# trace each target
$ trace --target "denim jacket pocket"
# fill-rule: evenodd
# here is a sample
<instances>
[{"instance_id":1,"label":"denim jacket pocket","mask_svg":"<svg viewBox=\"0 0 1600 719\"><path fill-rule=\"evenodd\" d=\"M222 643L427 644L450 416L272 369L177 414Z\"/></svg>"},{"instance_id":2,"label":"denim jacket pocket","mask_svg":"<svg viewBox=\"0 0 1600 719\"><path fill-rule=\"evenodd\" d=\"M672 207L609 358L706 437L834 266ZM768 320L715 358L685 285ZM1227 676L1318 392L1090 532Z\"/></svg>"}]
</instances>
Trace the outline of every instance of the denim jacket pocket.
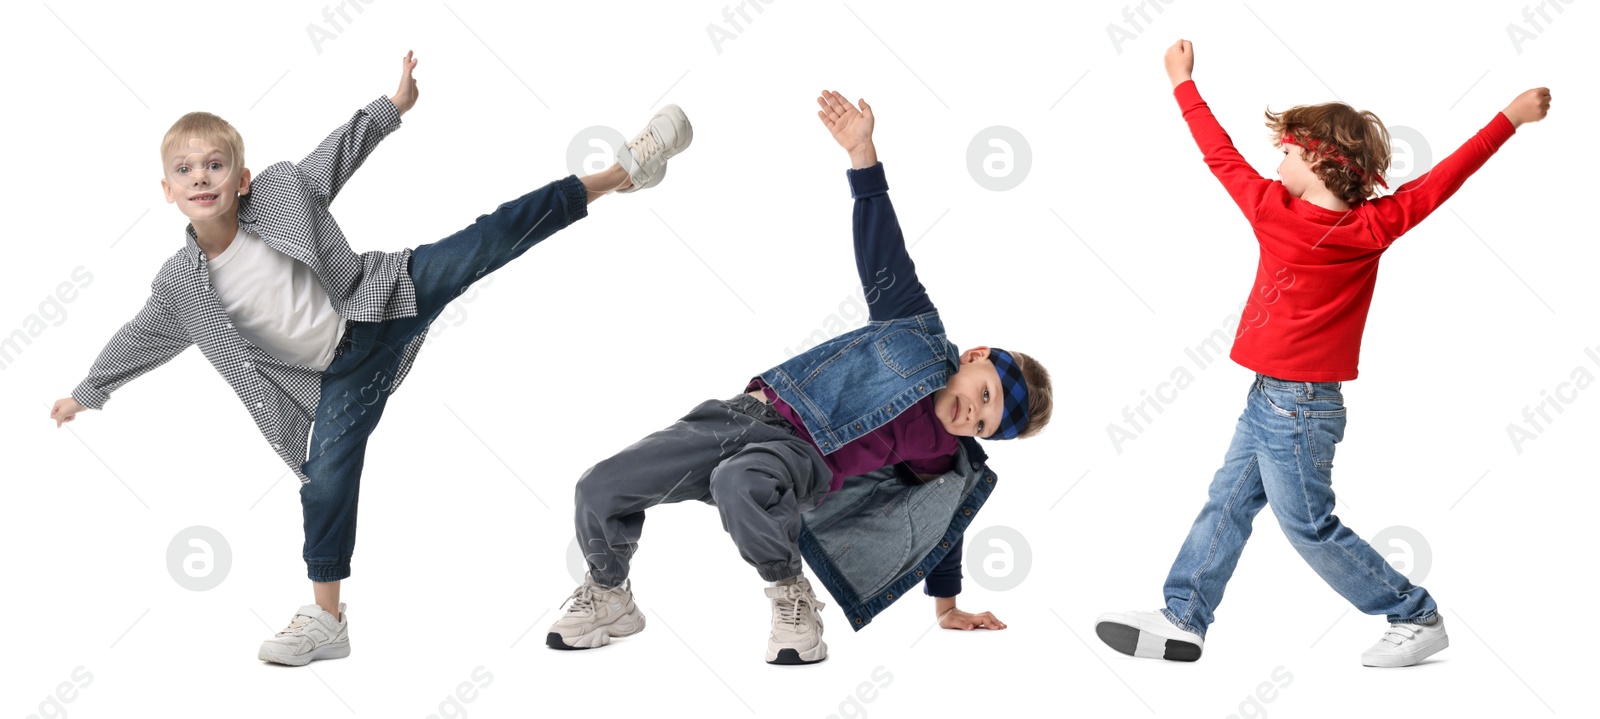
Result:
<instances>
[{"instance_id":1,"label":"denim jacket pocket","mask_svg":"<svg viewBox=\"0 0 1600 719\"><path fill-rule=\"evenodd\" d=\"M920 371L932 365L946 361L941 344L935 344L926 332L918 328L912 328L894 331L876 340L875 346L880 358L886 366L904 378L910 378Z\"/></svg>"}]
</instances>

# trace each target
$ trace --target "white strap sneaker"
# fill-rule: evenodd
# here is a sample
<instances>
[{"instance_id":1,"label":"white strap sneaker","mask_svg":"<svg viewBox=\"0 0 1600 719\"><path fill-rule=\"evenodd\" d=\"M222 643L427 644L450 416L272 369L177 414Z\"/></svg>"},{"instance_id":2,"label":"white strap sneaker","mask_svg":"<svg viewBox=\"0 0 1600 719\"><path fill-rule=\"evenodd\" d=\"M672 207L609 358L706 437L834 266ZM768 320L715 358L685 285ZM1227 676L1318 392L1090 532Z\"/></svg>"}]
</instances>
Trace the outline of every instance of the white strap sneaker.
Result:
<instances>
[{"instance_id":1,"label":"white strap sneaker","mask_svg":"<svg viewBox=\"0 0 1600 719\"><path fill-rule=\"evenodd\" d=\"M626 193L654 186L660 182L665 175L667 160L685 150L692 143L693 131L685 113L675 104L670 104L657 111L644 128L624 147L618 149L616 159L619 164L628 174L632 185L617 192Z\"/></svg>"},{"instance_id":2,"label":"white strap sneaker","mask_svg":"<svg viewBox=\"0 0 1600 719\"><path fill-rule=\"evenodd\" d=\"M1391 624L1379 641L1362 654L1362 665L1372 667L1401 667L1415 665L1450 645L1441 614L1437 616L1433 624Z\"/></svg>"},{"instance_id":3,"label":"white strap sneaker","mask_svg":"<svg viewBox=\"0 0 1600 719\"><path fill-rule=\"evenodd\" d=\"M816 663L827 658L827 647L822 639L823 627L820 611L825 605L817 600L811 586L803 575L764 589L772 604L772 625L765 661L770 664L793 665Z\"/></svg>"},{"instance_id":4,"label":"white strap sneaker","mask_svg":"<svg viewBox=\"0 0 1600 719\"><path fill-rule=\"evenodd\" d=\"M344 603L339 604L340 619L335 620L333 615L314 604L301 607L286 628L262 644L257 657L264 661L293 666L303 666L312 661L347 657L350 652L348 633L348 619Z\"/></svg>"}]
</instances>

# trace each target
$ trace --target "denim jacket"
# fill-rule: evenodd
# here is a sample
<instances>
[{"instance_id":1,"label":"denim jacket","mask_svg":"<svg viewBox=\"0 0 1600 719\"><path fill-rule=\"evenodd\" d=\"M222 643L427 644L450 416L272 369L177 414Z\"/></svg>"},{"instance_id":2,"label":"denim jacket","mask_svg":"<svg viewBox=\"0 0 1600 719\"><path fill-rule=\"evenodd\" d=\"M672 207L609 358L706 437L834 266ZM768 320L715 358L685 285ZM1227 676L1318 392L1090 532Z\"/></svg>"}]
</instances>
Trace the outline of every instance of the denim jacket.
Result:
<instances>
[{"instance_id":1,"label":"denim jacket","mask_svg":"<svg viewBox=\"0 0 1600 719\"><path fill-rule=\"evenodd\" d=\"M918 280L887 191L882 163L847 173L855 203L853 223L857 267L869 307L869 324L824 342L762 373L761 378L793 409L824 455L868 434L944 386L958 367L959 349L947 339L939 313ZM960 551L962 533L993 488L994 476L985 465L986 455L973 438L962 436L955 469L928 483L900 481L893 465L845 481L844 486L803 517L801 553L858 630L912 586L925 580L947 555ZM950 557L959 568L959 553Z\"/></svg>"},{"instance_id":2,"label":"denim jacket","mask_svg":"<svg viewBox=\"0 0 1600 719\"><path fill-rule=\"evenodd\" d=\"M937 479L922 483L906 483L897 478L893 466L847 479L843 487L804 515L799 543L803 556L817 577L839 605L854 630L858 630L929 575L961 541L962 535L994 488L997 476L986 464L987 455L975 438L960 437L960 449L955 467Z\"/></svg>"}]
</instances>

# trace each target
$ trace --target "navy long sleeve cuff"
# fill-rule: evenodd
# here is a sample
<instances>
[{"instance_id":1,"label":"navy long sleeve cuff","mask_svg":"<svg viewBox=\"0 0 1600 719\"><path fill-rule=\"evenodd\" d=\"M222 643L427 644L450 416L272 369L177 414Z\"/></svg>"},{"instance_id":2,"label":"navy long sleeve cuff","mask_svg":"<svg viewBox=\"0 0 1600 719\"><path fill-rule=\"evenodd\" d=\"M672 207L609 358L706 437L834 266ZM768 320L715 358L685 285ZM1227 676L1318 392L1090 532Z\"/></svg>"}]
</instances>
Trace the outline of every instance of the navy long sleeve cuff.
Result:
<instances>
[{"instance_id":1,"label":"navy long sleeve cuff","mask_svg":"<svg viewBox=\"0 0 1600 719\"><path fill-rule=\"evenodd\" d=\"M847 169L847 177L851 188L852 198L859 199L887 193L888 189L882 161L870 167L861 169Z\"/></svg>"},{"instance_id":2,"label":"navy long sleeve cuff","mask_svg":"<svg viewBox=\"0 0 1600 719\"><path fill-rule=\"evenodd\" d=\"M956 541L944 558L928 575L924 583L925 592L928 596L939 597L955 597L961 593L962 583L962 573L961 568L963 552L964 536L958 536Z\"/></svg>"}]
</instances>

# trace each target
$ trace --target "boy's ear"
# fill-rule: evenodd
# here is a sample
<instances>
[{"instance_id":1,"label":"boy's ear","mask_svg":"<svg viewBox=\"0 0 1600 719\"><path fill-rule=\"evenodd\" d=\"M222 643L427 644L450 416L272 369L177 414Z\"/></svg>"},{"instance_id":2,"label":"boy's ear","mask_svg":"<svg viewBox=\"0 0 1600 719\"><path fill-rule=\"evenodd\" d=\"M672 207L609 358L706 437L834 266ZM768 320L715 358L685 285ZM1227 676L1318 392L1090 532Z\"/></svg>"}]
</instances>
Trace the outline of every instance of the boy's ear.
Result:
<instances>
[{"instance_id":1,"label":"boy's ear","mask_svg":"<svg viewBox=\"0 0 1600 719\"><path fill-rule=\"evenodd\" d=\"M971 362L987 358L989 355L989 348L986 346L979 346L971 349L964 353L962 358L963 362Z\"/></svg>"},{"instance_id":2,"label":"boy's ear","mask_svg":"<svg viewBox=\"0 0 1600 719\"><path fill-rule=\"evenodd\" d=\"M240 182L239 195L248 195L249 193L251 177L251 171L246 167L242 172Z\"/></svg>"},{"instance_id":3,"label":"boy's ear","mask_svg":"<svg viewBox=\"0 0 1600 719\"><path fill-rule=\"evenodd\" d=\"M175 198L172 192L169 182L165 177L160 181L163 194L167 203L171 204L175 202Z\"/></svg>"}]
</instances>

